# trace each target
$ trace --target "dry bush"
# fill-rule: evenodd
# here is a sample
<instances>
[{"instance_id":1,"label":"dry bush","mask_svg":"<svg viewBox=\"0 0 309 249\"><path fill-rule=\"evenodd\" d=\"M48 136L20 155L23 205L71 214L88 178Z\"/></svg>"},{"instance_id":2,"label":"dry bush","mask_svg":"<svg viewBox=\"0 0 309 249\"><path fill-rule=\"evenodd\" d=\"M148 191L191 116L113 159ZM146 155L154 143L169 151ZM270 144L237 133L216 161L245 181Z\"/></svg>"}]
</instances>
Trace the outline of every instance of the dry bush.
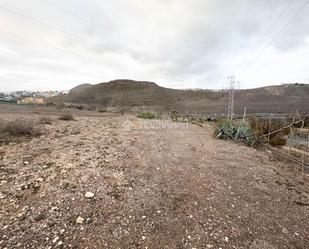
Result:
<instances>
[{"instance_id":1,"label":"dry bush","mask_svg":"<svg viewBox=\"0 0 309 249\"><path fill-rule=\"evenodd\" d=\"M271 137L269 143L273 146L285 146L287 142L287 139L283 137L281 136L283 135L277 134L275 136Z\"/></svg>"},{"instance_id":2,"label":"dry bush","mask_svg":"<svg viewBox=\"0 0 309 249\"><path fill-rule=\"evenodd\" d=\"M70 132L71 135L77 135L81 133L80 129L78 128L72 128Z\"/></svg>"},{"instance_id":3,"label":"dry bush","mask_svg":"<svg viewBox=\"0 0 309 249\"><path fill-rule=\"evenodd\" d=\"M18 118L17 119L10 121L6 124L5 131L6 132L11 135L16 136L35 135L36 135L36 133L34 127L34 121Z\"/></svg>"},{"instance_id":4,"label":"dry bush","mask_svg":"<svg viewBox=\"0 0 309 249\"><path fill-rule=\"evenodd\" d=\"M107 108L102 108L98 109L98 112L102 113L107 112Z\"/></svg>"},{"instance_id":5,"label":"dry bush","mask_svg":"<svg viewBox=\"0 0 309 249\"><path fill-rule=\"evenodd\" d=\"M123 107L122 109L119 110L119 113L122 115L124 115L126 111Z\"/></svg>"},{"instance_id":6,"label":"dry bush","mask_svg":"<svg viewBox=\"0 0 309 249\"><path fill-rule=\"evenodd\" d=\"M53 121L51 117L46 116L42 116L41 118L40 116L39 123L42 124L52 124L52 120Z\"/></svg>"},{"instance_id":7,"label":"dry bush","mask_svg":"<svg viewBox=\"0 0 309 249\"><path fill-rule=\"evenodd\" d=\"M287 121L284 119L276 118L272 118L270 128L269 125L269 118L261 118L253 117L249 119L249 123L252 130L255 132L256 136L261 136L269 133L269 129L270 131L274 131L278 130L286 125L287 125ZM285 135L289 134L289 130L287 129L280 133L283 135Z\"/></svg>"},{"instance_id":8,"label":"dry bush","mask_svg":"<svg viewBox=\"0 0 309 249\"><path fill-rule=\"evenodd\" d=\"M74 120L74 118L72 114L68 113L64 114L63 114L57 119L65 121L70 121Z\"/></svg>"},{"instance_id":9,"label":"dry bush","mask_svg":"<svg viewBox=\"0 0 309 249\"><path fill-rule=\"evenodd\" d=\"M6 129L6 122L2 119L0 119L0 133L4 133Z\"/></svg>"}]
</instances>

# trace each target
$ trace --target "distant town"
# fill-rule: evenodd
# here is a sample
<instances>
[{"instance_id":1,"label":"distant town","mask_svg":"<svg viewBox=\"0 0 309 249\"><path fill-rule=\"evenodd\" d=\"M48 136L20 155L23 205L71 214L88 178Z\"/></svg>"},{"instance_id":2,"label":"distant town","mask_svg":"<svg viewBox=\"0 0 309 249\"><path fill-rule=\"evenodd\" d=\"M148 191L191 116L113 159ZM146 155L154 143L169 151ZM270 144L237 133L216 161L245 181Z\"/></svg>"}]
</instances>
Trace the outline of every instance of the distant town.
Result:
<instances>
[{"instance_id":1,"label":"distant town","mask_svg":"<svg viewBox=\"0 0 309 249\"><path fill-rule=\"evenodd\" d=\"M20 104L44 104L46 98L60 95L68 93L68 91L29 91L26 90L22 91L17 91L7 92L9 93L0 92L0 102L8 102Z\"/></svg>"}]
</instances>

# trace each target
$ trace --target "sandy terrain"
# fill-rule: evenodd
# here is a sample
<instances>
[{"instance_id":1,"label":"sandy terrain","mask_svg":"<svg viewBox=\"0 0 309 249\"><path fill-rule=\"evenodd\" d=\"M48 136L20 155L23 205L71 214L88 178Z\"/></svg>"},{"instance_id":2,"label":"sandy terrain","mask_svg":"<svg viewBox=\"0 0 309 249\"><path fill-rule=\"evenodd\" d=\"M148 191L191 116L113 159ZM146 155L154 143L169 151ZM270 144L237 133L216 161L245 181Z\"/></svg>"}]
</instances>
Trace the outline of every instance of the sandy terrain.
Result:
<instances>
[{"instance_id":1,"label":"sandy terrain","mask_svg":"<svg viewBox=\"0 0 309 249\"><path fill-rule=\"evenodd\" d=\"M75 115L76 121L60 121L55 119L52 125L40 125L44 132L41 136L0 145L0 248L158 248L249 248L254 249L309 248L309 177L293 170L285 163L272 160L270 154L241 145L214 139L213 128L209 126L203 127L184 124L180 125L167 122L147 121L126 115L102 115L98 116ZM29 112L25 114L17 114L38 118L41 114ZM1 113L2 116L9 117L9 113Z\"/></svg>"}]
</instances>

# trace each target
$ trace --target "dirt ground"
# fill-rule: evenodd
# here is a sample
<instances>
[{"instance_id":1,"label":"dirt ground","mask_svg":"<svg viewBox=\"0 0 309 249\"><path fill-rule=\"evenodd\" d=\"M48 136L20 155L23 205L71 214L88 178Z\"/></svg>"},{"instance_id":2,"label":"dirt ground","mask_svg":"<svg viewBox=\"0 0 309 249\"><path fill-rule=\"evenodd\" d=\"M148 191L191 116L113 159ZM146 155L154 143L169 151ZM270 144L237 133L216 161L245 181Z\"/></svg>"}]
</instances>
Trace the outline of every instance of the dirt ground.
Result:
<instances>
[{"instance_id":1,"label":"dirt ground","mask_svg":"<svg viewBox=\"0 0 309 249\"><path fill-rule=\"evenodd\" d=\"M91 115L75 114L75 121L65 121L57 120L57 114L49 110L48 114L55 119L51 125L41 125L42 135L29 139L15 140L8 144L0 144L0 248L135 248L193 248L247 248L254 249L309 248L309 176L298 172L286 163L273 160L271 154L241 145L215 139L212 126L201 127L194 125L172 123L168 121L147 121L128 115L104 114ZM13 113L2 111L1 117L23 116L34 119L38 119L42 110L36 111L30 110Z\"/></svg>"}]
</instances>

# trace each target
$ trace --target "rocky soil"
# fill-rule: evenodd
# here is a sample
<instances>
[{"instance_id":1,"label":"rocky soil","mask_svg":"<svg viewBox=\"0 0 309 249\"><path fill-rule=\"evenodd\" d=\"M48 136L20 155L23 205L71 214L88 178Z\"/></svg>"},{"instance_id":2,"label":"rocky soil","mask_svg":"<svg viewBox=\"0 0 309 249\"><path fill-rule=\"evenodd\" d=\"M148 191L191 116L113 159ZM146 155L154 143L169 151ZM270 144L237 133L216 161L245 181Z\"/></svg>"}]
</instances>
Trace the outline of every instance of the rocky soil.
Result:
<instances>
[{"instance_id":1,"label":"rocky soil","mask_svg":"<svg viewBox=\"0 0 309 249\"><path fill-rule=\"evenodd\" d=\"M169 122L147 121L124 115L107 115L95 117L76 116L74 121L61 121L55 119L51 125L41 125L42 135L29 139L14 140L7 144L0 144L0 248L166 248L249 248L254 249L309 248L309 184L308 175L303 175L285 163L272 160L271 154L240 145L214 139L213 128L182 124L178 125Z\"/></svg>"}]
</instances>

